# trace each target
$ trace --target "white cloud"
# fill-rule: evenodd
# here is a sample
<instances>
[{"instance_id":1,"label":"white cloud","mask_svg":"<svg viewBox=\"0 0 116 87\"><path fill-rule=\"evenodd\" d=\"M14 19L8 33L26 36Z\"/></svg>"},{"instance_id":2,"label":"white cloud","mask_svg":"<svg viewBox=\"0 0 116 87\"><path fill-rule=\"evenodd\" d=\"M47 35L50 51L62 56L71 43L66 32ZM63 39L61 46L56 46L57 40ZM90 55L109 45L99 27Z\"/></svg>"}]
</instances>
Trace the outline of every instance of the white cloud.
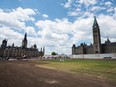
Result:
<instances>
[{"instance_id":1,"label":"white cloud","mask_svg":"<svg viewBox=\"0 0 116 87\"><path fill-rule=\"evenodd\" d=\"M113 6L112 8L111 6L108 10L107 8L107 12L108 12L112 13L114 10Z\"/></svg>"},{"instance_id":2,"label":"white cloud","mask_svg":"<svg viewBox=\"0 0 116 87\"><path fill-rule=\"evenodd\" d=\"M7 38L5 39L8 39L8 45L12 45L10 44L14 43L18 46L21 46L21 42L20 41L23 36L23 35L13 30L8 27L0 27L0 43L3 39Z\"/></svg>"},{"instance_id":3,"label":"white cloud","mask_svg":"<svg viewBox=\"0 0 116 87\"><path fill-rule=\"evenodd\" d=\"M114 14L113 16L116 20L116 6L114 9Z\"/></svg>"},{"instance_id":4,"label":"white cloud","mask_svg":"<svg viewBox=\"0 0 116 87\"><path fill-rule=\"evenodd\" d=\"M77 8L76 11L81 11L81 9L79 8Z\"/></svg>"},{"instance_id":5,"label":"white cloud","mask_svg":"<svg viewBox=\"0 0 116 87\"><path fill-rule=\"evenodd\" d=\"M68 12L68 15L71 16L76 16L80 13L75 11L73 12Z\"/></svg>"},{"instance_id":6,"label":"white cloud","mask_svg":"<svg viewBox=\"0 0 116 87\"><path fill-rule=\"evenodd\" d=\"M105 38L108 36L109 37L111 37L109 38L114 40L112 41L116 41L116 39L114 38L116 38L114 30L115 31L116 31L116 27L115 29L116 25L115 24L116 20L111 16L101 15L98 17L100 19L98 20L100 25L102 37ZM110 21L109 22L109 20L110 20Z\"/></svg>"},{"instance_id":7,"label":"white cloud","mask_svg":"<svg viewBox=\"0 0 116 87\"><path fill-rule=\"evenodd\" d=\"M99 1L101 0L71 0L67 1L64 5L64 8L67 3L68 5L66 9L68 9L68 13L67 11L68 16L74 16L75 18L79 18L82 17L80 18L84 17L82 18L89 17L94 14L97 15L103 14L112 15L114 14L114 10L112 10L116 7L115 6L112 2L103 0Z\"/></svg>"},{"instance_id":8,"label":"white cloud","mask_svg":"<svg viewBox=\"0 0 116 87\"><path fill-rule=\"evenodd\" d=\"M6 13L2 12L4 13L0 13L0 17L1 15L0 20L0 24L4 26L9 26L7 27L15 28L20 29L18 28L23 29L25 27L25 23L24 22L20 22L20 21L13 17L13 15L8 14L10 13Z\"/></svg>"},{"instance_id":9,"label":"white cloud","mask_svg":"<svg viewBox=\"0 0 116 87\"><path fill-rule=\"evenodd\" d=\"M52 48L51 52L52 51L58 50L57 51L59 50L61 54L62 53L66 53L64 50L66 50L66 46L67 47L69 47L71 46L70 42L71 43L69 40L69 36L68 33L72 31L71 28L71 23L66 19L61 19L63 20L57 19L53 21L49 20L41 20L36 23L36 25L40 28L42 29L39 31L38 32L39 35L41 35L41 39L44 39L44 43L42 40L43 44L45 44L49 49L50 51L52 45L53 50ZM60 49L60 48L64 47L65 47L64 49ZM67 52L68 54L69 52L69 50L67 50ZM60 51L61 50L63 51Z\"/></svg>"},{"instance_id":10,"label":"white cloud","mask_svg":"<svg viewBox=\"0 0 116 87\"><path fill-rule=\"evenodd\" d=\"M8 27L4 27L0 28L0 34L5 36L5 38L20 38L18 39L22 38L22 35L20 33L16 32Z\"/></svg>"},{"instance_id":11,"label":"white cloud","mask_svg":"<svg viewBox=\"0 0 116 87\"><path fill-rule=\"evenodd\" d=\"M33 27L29 26L25 28L25 30L27 33L27 34L35 36L37 35L35 29Z\"/></svg>"},{"instance_id":12,"label":"white cloud","mask_svg":"<svg viewBox=\"0 0 116 87\"><path fill-rule=\"evenodd\" d=\"M62 5L66 8L71 9L71 7L81 7L83 3L85 6L94 5L97 3L97 0L66 0L68 1L64 4Z\"/></svg>"},{"instance_id":13,"label":"white cloud","mask_svg":"<svg viewBox=\"0 0 116 87\"><path fill-rule=\"evenodd\" d=\"M91 11L98 10L102 7L98 6L93 6L91 10Z\"/></svg>"},{"instance_id":14,"label":"white cloud","mask_svg":"<svg viewBox=\"0 0 116 87\"><path fill-rule=\"evenodd\" d=\"M70 8L73 1L74 0L68 0L67 3L64 4L65 9L66 8Z\"/></svg>"},{"instance_id":15,"label":"white cloud","mask_svg":"<svg viewBox=\"0 0 116 87\"><path fill-rule=\"evenodd\" d=\"M36 23L36 25L40 28L42 29L39 31L38 32L39 35L41 35L41 38L44 39L45 42L42 43L48 45L46 46L50 48L52 46L53 49L50 51L58 50L56 51L61 50L60 53L70 53L71 55L71 50L70 50L73 43L77 43L78 42L82 39L88 40L86 39L90 39L89 40L91 39L87 37L90 36L90 32L89 34L88 29L92 30L90 28L92 27L87 25L90 25L91 23L90 19L88 22L85 18L85 21L84 19L80 20L77 20L73 23L70 22L66 19L57 19L53 21L49 20L41 20ZM86 29L85 27L86 25ZM84 26L81 26L82 25Z\"/></svg>"},{"instance_id":16,"label":"white cloud","mask_svg":"<svg viewBox=\"0 0 116 87\"><path fill-rule=\"evenodd\" d=\"M0 24L4 26L19 30L22 29L26 28L25 27L25 22L28 21L34 21L35 19L31 16L36 14L34 11L34 10L27 8L28 9L24 9L20 7L16 9L12 9L12 10L8 12L2 11L0 11Z\"/></svg>"},{"instance_id":17,"label":"white cloud","mask_svg":"<svg viewBox=\"0 0 116 87\"><path fill-rule=\"evenodd\" d=\"M46 14L41 15L45 18L46 18L50 17Z\"/></svg>"},{"instance_id":18,"label":"white cloud","mask_svg":"<svg viewBox=\"0 0 116 87\"><path fill-rule=\"evenodd\" d=\"M97 3L97 0L79 0L80 5L81 4L85 4L86 6L93 5Z\"/></svg>"},{"instance_id":19,"label":"white cloud","mask_svg":"<svg viewBox=\"0 0 116 87\"><path fill-rule=\"evenodd\" d=\"M104 5L108 6L111 6L113 4L109 1L104 3L106 4Z\"/></svg>"},{"instance_id":20,"label":"white cloud","mask_svg":"<svg viewBox=\"0 0 116 87\"><path fill-rule=\"evenodd\" d=\"M16 18L17 20L24 21L28 21L28 20L32 21L36 20L32 17L32 15L36 15L35 11L29 8L24 9L20 7L16 9L11 10L13 11L8 14L14 17L12 18Z\"/></svg>"}]
</instances>

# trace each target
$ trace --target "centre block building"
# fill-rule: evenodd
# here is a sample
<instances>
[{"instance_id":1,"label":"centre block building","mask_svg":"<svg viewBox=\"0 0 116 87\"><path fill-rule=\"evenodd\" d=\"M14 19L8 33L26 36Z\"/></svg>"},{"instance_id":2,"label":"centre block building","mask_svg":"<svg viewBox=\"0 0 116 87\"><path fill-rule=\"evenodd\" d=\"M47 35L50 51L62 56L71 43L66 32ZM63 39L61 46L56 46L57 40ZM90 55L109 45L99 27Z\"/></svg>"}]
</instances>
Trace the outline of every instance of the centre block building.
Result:
<instances>
[{"instance_id":1,"label":"centre block building","mask_svg":"<svg viewBox=\"0 0 116 87\"><path fill-rule=\"evenodd\" d=\"M72 49L72 55L87 54L99 54L103 53L101 54L106 53L116 53L116 42L111 42L108 37L106 41L104 42L106 43L101 43L100 29L97 21L96 17L94 17L94 20L92 28L94 29L92 29L93 33L93 44L89 45L85 44L86 43L81 43L80 46L75 46L77 45L73 44Z\"/></svg>"}]
</instances>

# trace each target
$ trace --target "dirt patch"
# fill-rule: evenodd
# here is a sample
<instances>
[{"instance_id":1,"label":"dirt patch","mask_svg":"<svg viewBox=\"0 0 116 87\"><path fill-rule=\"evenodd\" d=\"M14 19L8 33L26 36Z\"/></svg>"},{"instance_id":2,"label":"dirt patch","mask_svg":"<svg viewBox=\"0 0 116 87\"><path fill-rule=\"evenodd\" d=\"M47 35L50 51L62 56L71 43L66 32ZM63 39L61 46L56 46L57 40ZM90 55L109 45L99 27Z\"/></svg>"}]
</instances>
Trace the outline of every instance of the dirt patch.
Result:
<instances>
[{"instance_id":1,"label":"dirt patch","mask_svg":"<svg viewBox=\"0 0 116 87\"><path fill-rule=\"evenodd\" d=\"M87 77L76 75L69 73L64 72L57 70L44 68L42 67L38 67L34 65L40 64L42 63L31 61L18 61L14 60L16 61L10 61L0 62L0 87L115 87L116 85L116 84L113 84L109 82L103 81L99 79L98 79Z\"/></svg>"}]
</instances>

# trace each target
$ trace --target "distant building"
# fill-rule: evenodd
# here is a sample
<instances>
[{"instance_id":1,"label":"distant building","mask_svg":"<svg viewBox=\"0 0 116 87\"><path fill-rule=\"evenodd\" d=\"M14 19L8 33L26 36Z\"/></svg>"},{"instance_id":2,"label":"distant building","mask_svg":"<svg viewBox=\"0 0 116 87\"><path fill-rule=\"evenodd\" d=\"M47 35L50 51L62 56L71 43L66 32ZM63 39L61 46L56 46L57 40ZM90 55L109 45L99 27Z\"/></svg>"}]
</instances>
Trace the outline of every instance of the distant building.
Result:
<instances>
[{"instance_id":1,"label":"distant building","mask_svg":"<svg viewBox=\"0 0 116 87\"><path fill-rule=\"evenodd\" d=\"M106 39L105 43L101 43L100 29L96 19L96 17L94 17L94 20L92 28L94 29L92 29L93 33L93 44L88 45L84 43L81 43L80 46L75 46L77 45L73 44L72 49L72 55L85 54L93 54L108 53L116 53L116 42L110 42L110 41L107 37L107 41Z\"/></svg>"},{"instance_id":2,"label":"distant building","mask_svg":"<svg viewBox=\"0 0 116 87\"><path fill-rule=\"evenodd\" d=\"M43 56L45 51L45 48L42 48L42 46L40 51L38 51L36 44L35 44L29 48L27 46L28 43L27 38L27 33L25 33L24 38L22 41L22 43L21 47L14 46L14 42L12 45L13 46L7 46L7 44L8 40L4 39L2 42L0 49L0 57L3 58L8 58L12 57L13 58L25 58L38 57Z\"/></svg>"}]
</instances>

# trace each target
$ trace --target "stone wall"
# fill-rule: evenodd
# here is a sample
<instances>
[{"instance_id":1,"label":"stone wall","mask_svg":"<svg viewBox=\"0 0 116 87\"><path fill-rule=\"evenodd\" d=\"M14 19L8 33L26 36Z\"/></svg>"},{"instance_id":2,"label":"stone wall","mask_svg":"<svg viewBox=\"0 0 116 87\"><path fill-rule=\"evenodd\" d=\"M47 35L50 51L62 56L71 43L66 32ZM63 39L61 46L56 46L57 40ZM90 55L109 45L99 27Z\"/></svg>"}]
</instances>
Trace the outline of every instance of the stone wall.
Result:
<instances>
[{"instance_id":1,"label":"stone wall","mask_svg":"<svg viewBox=\"0 0 116 87\"><path fill-rule=\"evenodd\" d=\"M75 58L86 59L116 59L116 53L111 53L109 54L86 54L76 55L72 55L71 58Z\"/></svg>"}]
</instances>

